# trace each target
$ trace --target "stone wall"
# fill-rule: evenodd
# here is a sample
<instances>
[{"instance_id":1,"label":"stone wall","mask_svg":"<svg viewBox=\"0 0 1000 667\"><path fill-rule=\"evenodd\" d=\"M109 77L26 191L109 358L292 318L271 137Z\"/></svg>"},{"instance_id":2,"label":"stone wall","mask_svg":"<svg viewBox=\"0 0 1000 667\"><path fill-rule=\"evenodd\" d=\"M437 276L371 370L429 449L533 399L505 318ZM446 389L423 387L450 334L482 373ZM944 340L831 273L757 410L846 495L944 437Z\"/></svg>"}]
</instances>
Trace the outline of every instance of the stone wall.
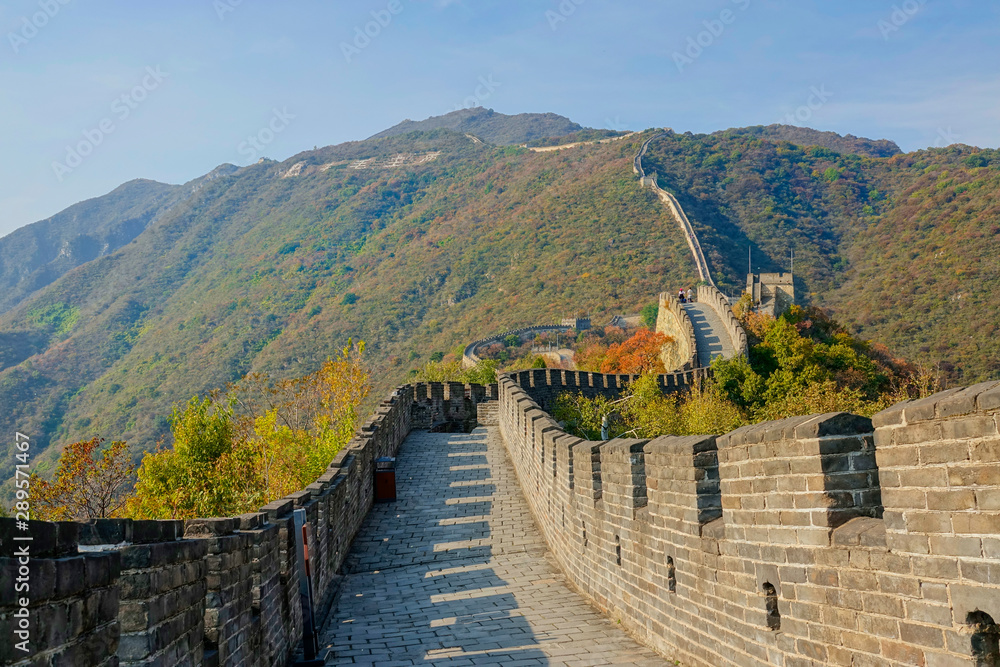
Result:
<instances>
[{"instance_id":1,"label":"stone wall","mask_svg":"<svg viewBox=\"0 0 1000 667\"><path fill-rule=\"evenodd\" d=\"M477 422L477 405L487 401L495 401L497 397L497 385L465 385L461 383L417 383L412 385L413 401L411 428L442 431L470 430Z\"/></svg>"},{"instance_id":2,"label":"stone wall","mask_svg":"<svg viewBox=\"0 0 1000 667\"><path fill-rule=\"evenodd\" d=\"M666 345L661 351L661 359L667 372L680 370L685 371L698 367L698 356L694 328L688 313L676 297L668 293L659 294L658 312L655 331L670 336L674 342Z\"/></svg>"},{"instance_id":3,"label":"stone wall","mask_svg":"<svg viewBox=\"0 0 1000 667\"><path fill-rule=\"evenodd\" d=\"M26 655L16 647L25 637L18 637L15 631L24 626L29 633L35 664L91 665L103 667L119 664L114 657L120 640L118 581L122 565L121 553L81 554L77 552L79 526L72 523L52 523L30 522L30 557L18 556L26 543L12 541L13 535L6 530L0 531L0 548L5 558L0 559L0 638L0 665L16 664ZM26 617L21 618L20 598L30 599ZM14 524L9 518L2 522Z\"/></svg>"},{"instance_id":4,"label":"stone wall","mask_svg":"<svg viewBox=\"0 0 1000 667\"><path fill-rule=\"evenodd\" d=\"M975 660L996 646L1000 604L1000 383L988 383L897 405L870 420L842 413L808 416L746 427L722 436L662 437L651 440L582 441L562 431L531 396L541 382L521 387L512 376L500 377L498 419L501 433L537 522L565 573L584 594L632 633L670 657L690 666L924 665L931 667L996 663Z\"/></svg>"},{"instance_id":5,"label":"stone wall","mask_svg":"<svg viewBox=\"0 0 1000 667\"><path fill-rule=\"evenodd\" d=\"M568 392L581 393L588 398L603 396L610 398L617 398L629 383L640 376L634 375L602 374L583 371L572 371L560 369L533 369L502 374L501 377L507 378L522 389L541 409L551 412L554 408L555 400L561 393ZM657 381L660 388L665 394L689 390L694 384L708 378L709 369L696 369L691 371L659 375Z\"/></svg>"},{"instance_id":6,"label":"stone wall","mask_svg":"<svg viewBox=\"0 0 1000 667\"><path fill-rule=\"evenodd\" d=\"M698 302L708 304L719 314L724 326L732 341L734 349L737 355L746 357L748 353L748 343L745 331L732 311L728 298L715 287L708 285L702 285L697 288L697 296Z\"/></svg>"},{"instance_id":7,"label":"stone wall","mask_svg":"<svg viewBox=\"0 0 1000 667\"><path fill-rule=\"evenodd\" d=\"M86 523L29 521L28 530L19 530L14 519L0 520L0 665L55 665L164 665L217 665L288 666L302 638L302 619L292 511L304 507L313 538L310 548L314 602L320 615L333 602L338 574L351 543L373 503L375 458L394 455L411 428L463 426L476 419L478 405L496 394L496 387L432 383L398 387L376 410L315 483L256 512L236 517L171 521L97 520ZM28 598L29 653L18 650L12 640L20 624L19 597ZM29 556L18 556L27 543ZM14 589L26 581L29 590ZM30 542L15 538L31 536Z\"/></svg>"},{"instance_id":8,"label":"stone wall","mask_svg":"<svg viewBox=\"0 0 1000 667\"><path fill-rule=\"evenodd\" d=\"M478 348L497 343L502 343L507 336L514 335L518 336L523 342L526 336L551 331L568 331L571 327L560 324L553 324L549 325L540 325L525 327L496 334L492 336L474 341L466 346L463 353L462 363L464 367L471 367L475 365L481 360L477 353Z\"/></svg>"}]
</instances>

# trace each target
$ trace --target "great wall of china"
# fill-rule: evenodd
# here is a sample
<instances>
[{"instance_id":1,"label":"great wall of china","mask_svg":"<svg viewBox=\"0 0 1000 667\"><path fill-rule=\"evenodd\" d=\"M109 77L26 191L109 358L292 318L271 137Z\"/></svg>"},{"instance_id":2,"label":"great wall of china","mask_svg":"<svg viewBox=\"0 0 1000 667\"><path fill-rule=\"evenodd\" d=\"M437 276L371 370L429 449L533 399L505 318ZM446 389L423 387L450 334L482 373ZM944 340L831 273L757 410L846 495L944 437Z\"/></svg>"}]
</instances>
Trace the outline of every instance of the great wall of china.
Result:
<instances>
[{"instance_id":1,"label":"great wall of china","mask_svg":"<svg viewBox=\"0 0 1000 667\"><path fill-rule=\"evenodd\" d=\"M670 660L689 666L794 667L829 665L997 665L1000 652L1000 381L954 389L891 407L869 419L843 413L808 416L744 427L729 434L588 442L565 433L546 411L564 390L616 397L632 377L542 369L500 375L498 385L417 384L400 387L384 400L315 484L248 515L176 521L30 522L26 531L13 519L0 519L0 661L3 665L292 665L304 628L292 511L302 508L311 531L312 596L319 611L348 605L340 586L353 548L361 548L373 505L375 459L447 446L459 472L476 473L479 450L463 450L465 440L421 440L430 431L476 429L484 437L497 439L516 475L519 492L560 572L546 574L543 583L564 577L620 627ZM393 586L390 592L350 588L350 601L373 595L367 615L337 615L337 627L357 631L348 648L332 640L327 664L376 663L379 655L446 664L456 655L468 662L498 655L496 618L428 607L407 626L384 627L386 615L405 605L406 587L390 579L369 579ZM483 501L469 485L499 485L498 463L478 477L443 484L454 491L446 498L419 490L412 513L429 504L469 507L468 513L441 520L475 542L497 526L476 514ZM570 643L553 649L538 636L555 630L558 612L546 607L546 631L526 632L530 607L506 614L518 633L506 652L543 663L588 640L572 633L578 617L563 618ZM449 591L429 597L438 606L490 595L500 589L495 566L484 584L475 579L492 561L458 560ZM416 575L420 581L445 579L438 557L456 550L454 541L418 547L429 561ZM659 376L664 392L682 391L706 376L705 368ZM721 323L737 354L747 347L736 322L723 314ZM698 300L723 312L723 294L704 286ZM31 628L30 654L21 653L12 639L23 626ZM512 495L489 500L493 512L519 511ZM622 664L602 654L593 646L589 664ZM383 519L398 542L399 515L388 512ZM567 608L574 593L565 589L555 606ZM489 524L481 534L467 531L476 522ZM30 535L30 557L23 555L25 535ZM486 619L483 632L466 630Z\"/></svg>"},{"instance_id":2,"label":"great wall of china","mask_svg":"<svg viewBox=\"0 0 1000 667\"><path fill-rule=\"evenodd\" d=\"M800 417L746 427L725 435L586 442L565 433L543 408L553 394L587 381L566 372L540 370L501 377L499 427L534 516L556 558L573 583L599 607L648 644L685 665L721 666L808 665L990 665L973 657L996 646L1000 601L1000 382L987 383L893 406L870 420L843 413Z\"/></svg>"},{"instance_id":3,"label":"great wall of china","mask_svg":"<svg viewBox=\"0 0 1000 667\"><path fill-rule=\"evenodd\" d=\"M675 219L688 244L702 284L697 289L697 304L682 304L669 293L660 293L658 301L659 306L656 331L667 334L676 342L664 348L662 359L667 372L707 367L714 356L747 355L746 335L731 312L729 300L716 288L696 234L681 206L673 195L658 187L655 175L647 175L642 164L642 158L651 142L664 134L657 133L642 143L633 161L633 172L640 176L640 185L651 187ZM480 361L477 349L500 342L506 337L513 334L523 338L531 334L565 329L559 325L537 325L505 332L474 341L464 348L462 362L464 367L471 367ZM601 142L614 141L633 136L633 133ZM558 148L572 147L579 144L569 144ZM692 318L698 318L698 327L693 323Z\"/></svg>"}]
</instances>

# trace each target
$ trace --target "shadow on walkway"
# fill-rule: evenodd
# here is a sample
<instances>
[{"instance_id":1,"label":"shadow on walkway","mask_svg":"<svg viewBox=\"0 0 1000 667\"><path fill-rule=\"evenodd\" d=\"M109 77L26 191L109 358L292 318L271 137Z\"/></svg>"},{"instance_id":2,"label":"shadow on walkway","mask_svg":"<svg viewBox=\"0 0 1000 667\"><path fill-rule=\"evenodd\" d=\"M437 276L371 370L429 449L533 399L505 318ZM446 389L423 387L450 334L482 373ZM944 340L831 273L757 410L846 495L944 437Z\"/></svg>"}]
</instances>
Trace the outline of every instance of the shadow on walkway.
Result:
<instances>
[{"instance_id":1,"label":"shadow on walkway","mask_svg":"<svg viewBox=\"0 0 1000 667\"><path fill-rule=\"evenodd\" d=\"M486 431L481 429L471 434L413 434L403 446L397 464L398 501L374 507L345 564L345 580L330 627L334 651L330 659L352 658L361 663L398 664L429 662L436 664L506 664L527 659L529 664L548 664L527 621L518 611L518 600L509 592L501 592L509 585L490 564L493 559L493 539L489 519L497 492L487 459Z\"/></svg>"},{"instance_id":2,"label":"shadow on walkway","mask_svg":"<svg viewBox=\"0 0 1000 667\"><path fill-rule=\"evenodd\" d=\"M568 588L563 576L546 556L546 546L536 528L496 429L479 428L470 434L410 433L397 458L397 502L375 505L355 541L344 568L345 577L322 640L328 649L327 664L546 665L666 664L649 650L639 646Z\"/></svg>"}]
</instances>

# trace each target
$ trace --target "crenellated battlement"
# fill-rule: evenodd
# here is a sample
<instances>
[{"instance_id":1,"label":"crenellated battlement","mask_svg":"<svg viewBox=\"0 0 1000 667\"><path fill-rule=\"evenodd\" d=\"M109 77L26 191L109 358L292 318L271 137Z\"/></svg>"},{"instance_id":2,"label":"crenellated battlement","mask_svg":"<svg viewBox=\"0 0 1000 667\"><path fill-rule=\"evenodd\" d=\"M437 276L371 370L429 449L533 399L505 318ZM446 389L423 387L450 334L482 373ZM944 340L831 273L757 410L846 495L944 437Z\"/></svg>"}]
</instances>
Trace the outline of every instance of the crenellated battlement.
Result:
<instances>
[{"instance_id":1,"label":"crenellated battlement","mask_svg":"<svg viewBox=\"0 0 1000 667\"><path fill-rule=\"evenodd\" d=\"M30 660L0 643L3 664L152 664L289 665L303 632L292 509L304 508L312 534L313 595L320 609L331 601L348 549L374 500L374 461L380 456L393 456L411 429L461 429L480 418L496 422L536 520L560 565L579 590L643 641L688 665L975 665L975 654L994 640L1000 602L1000 382L986 383L896 405L870 420L845 413L806 416L745 427L724 435L585 441L566 433L540 405L566 390L614 396L630 377L541 369L505 375L492 387L425 382L396 389L376 410L316 483L245 516L172 521L31 522L30 622L35 631ZM15 520L0 520L0 631L11 635L16 624L13 588L18 568ZM681 390L699 379L696 372L661 377L664 390Z\"/></svg>"},{"instance_id":2,"label":"crenellated battlement","mask_svg":"<svg viewBox=\"0 0 1000 667\"><path fill-rule=\"evenodd\" d=\"M807 416L745 427L724 435L587 442L564 433L534 399L535 393L550 401L553 387L573 385L560 376L511 374L500 378L498 424L531 508L558 561L577 587L614 618L665 654L690 665L972 665L984 637L983 613L1000 620L1000 433L1000 383L987 383L897 405L871 420L843 413Z\"/></svg>"},{"instance_id":3,"label":"crenellated battlement","mask_svg":"<svg viewBox=\"0 0 1000 667\"><path fill-rule=\"evenodd\" d=\"M473 367L482 360L477 353L479 348L502 342L509 336L513 335L524 341L527 336L532 336L546 332L561 332L570 330L574 327L567 324L551 324L549 325L539 325L524 327L498 333L488 337L474 341L466 346L463 352L462 363L464 367Z\"/></svg>"},{"instance_id":4,"label":"crenellated battlement","mask_svg":"<svg viewBox=\"0 0 1000 667\"><path fill-rule=\"evenodd\" d=\"M532 369L502 374L524 390L529 397L542 409L548 412L553 411L555 399L562 393L567 392L581 393L588 398L593 398L597 396L617 397L639 376L622 374L604 374L585 371L575 371L560 369ZM709 377L710 369L695 369L688 371L665 374L657 376L657 384L665 394L687 391L697 383Z\"/></svg>"},{"instance_id":5,"label":"crenellated battlement","mask_svg":"<svg viewBox=\"0 0 1000 667\"><path fill-rule=\"evenodd\" d=\"M377 408L319 478L304 489L240 517L163 521L103 519L83 523L30 521L27 530L19 530L14 519L0 519L0 636L0 665L54 664L99 666L166 665L288 666L301 643L303 622L292 510L304 508L313 539L310 548L313 598L320 613L333 601L339 569L374 500L375 459L394 455L411 429L458 430L476 421L478 405L496 396L496 388L452 383L422 383L397 388ZM20 652L8 639L16 636L18 597L29 598L30 653ZM18 593L13 589L22 564L17 556L25 535L31 536L27 576L31 589Z\"/></svg>"}]
</instances>

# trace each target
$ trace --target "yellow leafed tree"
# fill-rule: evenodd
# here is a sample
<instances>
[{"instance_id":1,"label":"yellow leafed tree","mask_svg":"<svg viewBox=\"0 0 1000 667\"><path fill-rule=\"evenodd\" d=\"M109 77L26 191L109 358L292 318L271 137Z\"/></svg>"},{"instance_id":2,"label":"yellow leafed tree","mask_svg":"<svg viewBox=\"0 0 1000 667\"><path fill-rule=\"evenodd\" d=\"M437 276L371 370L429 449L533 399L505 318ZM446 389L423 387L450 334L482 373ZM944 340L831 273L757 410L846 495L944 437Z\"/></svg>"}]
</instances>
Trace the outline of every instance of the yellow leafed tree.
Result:
<instances>
[{"instance_id":1,"label":"yellow leafed tree","mask_svg":"<svg viewBox=\"0 0 1000 667\"><path fill-rule=\"evenodd\" d=\"M336 358L328 359L316 373L297 379L273 381L265 374L252 374L205 399L193 398L184 410L175 410L171 423L175 447L146 454L139 470L136 494L130 505L130 514L137 518L189 518L197 516L228 516L253 511L270 501L306 487L322 474L339 450L351 439L358 421L358 408L370 391L370 374L363 361L364 344L349 343Z\"/></svg>"},{"instance_id":2,"label":"yellow leafed tree","mask_svg":"<svg viewBox=\"0 0 1000 667\"><path fill-rule=\"evenodd\" d=\"M31 508L33 518L50 521L81 521L119 516L126 504L135 468L131 463L125 442L116 441L106 448L102 448L103 439L96 437L90 440L74 443L66 446L61 455L53 480L47 481L32 474L30 484L32 501Z\"/></svg>"}]
</instances>

